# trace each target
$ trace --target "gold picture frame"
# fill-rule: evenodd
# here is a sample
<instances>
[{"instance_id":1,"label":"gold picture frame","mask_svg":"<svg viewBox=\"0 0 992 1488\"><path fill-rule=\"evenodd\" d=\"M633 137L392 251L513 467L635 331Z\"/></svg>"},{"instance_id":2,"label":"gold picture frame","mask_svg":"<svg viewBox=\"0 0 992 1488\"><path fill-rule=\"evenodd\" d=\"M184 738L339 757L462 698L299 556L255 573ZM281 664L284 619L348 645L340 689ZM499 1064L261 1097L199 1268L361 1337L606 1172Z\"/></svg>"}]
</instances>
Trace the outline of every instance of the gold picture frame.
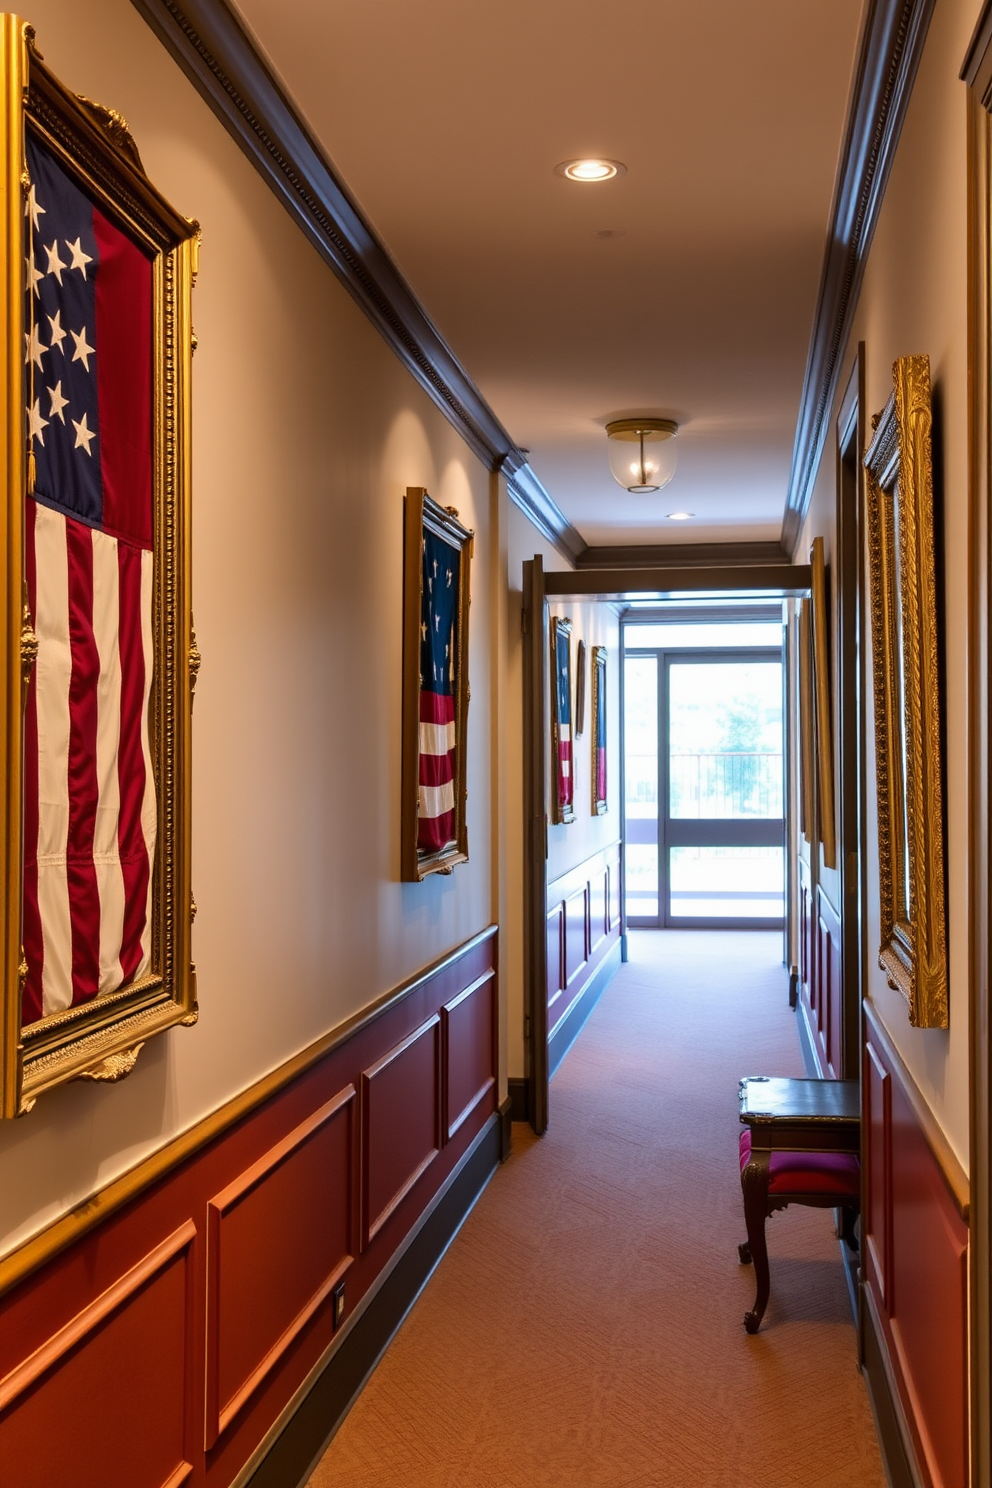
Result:
<instances>
[{"instance_id":1,"label":"gold picture frame","mask_svg":"<svg viewBox=\"0 0 992 1488\"><path fill-rule=\"evenodd\" d=\"M4 678L0 748L4 883L0 1049L0 1113L8 1118L28 1111L41 1092L72 1078L115 1081L129 1072L144 1041L172 1025L193 1023L197 1015L195 971L191 961L190 812L191 706L199 659L190 610L190 371L193 341L190 314L199 238L197 225L179 215L148 181L125 122L116 113L72 94L47 69L34 46L34 30L16 15L0 16L0 53L3 192L2 244L4 377L2 391L6 452L0 645ZM93 210L93 223L141 267L139 360L147 380L140 407L147 453L136 456L147 491L140 612L147 637L143 676L149 702L132 710L133 728L121 721L112 749L147 749L142 775L147 827L139 904L142 933L140 968L129 981L122 951L117 960L118 985L105 973L101 886L97 922L80 914L73 922L69 1002L35 992L42 973L25 956L26 867L42 860L42 838L35 836L30 861L25 848L26 787L40 751L27 752L24 721L52 695L40 674L49 641L31 613L29 559L41 570L37 545L26 547L43 505L49 514L69 498L51 453L34 489L48 427L50 451L56 447L61 409L42 401L47 366L69 367L57 357L60 313L43 321L42 268L69 279L80 264L80 286L89 262L79 236L61 247L51 198L47 223L31 161ZM115 324L127 324L137 301L125 298L123 279L102 278L99 269L89 282ZM113 388L101 401L97 463L106 489L104 410L122 419ZM76 954L99 966L98 981L76 982ZM64 523L64 542L78 543L77 531L98 528L103 519ZM84 415L73 425L89 456L92 437ZM92 353L84 323L72 360ZM93 603L107 593L94 558ZM101 378L100 346L110 345L97 334L96 377ZM121 576L129 563L123 534Z\"/></svg>"},{"instance_id":2,"label":"gold picture frame","mask_svg":"<svg viewBox=\"0 0 992 1488\"><path fill-rule=\"evenodd\" d=\"M599 816L606 815L608 808L608 774L607 699L607 648L595 645L592 650L591 673L591 749L592 813Z\"/></svg>"},{"instance_id":3,"label":"gold picture frame","mask_svg":"<svg viewBox=\"0 0 992 1488\"><path fill-rule=\"evenodd\" d=\"M422 487L411 487L406 490L404 521L404 598L403 731L401 823L401 880L418 883L434 873L449 874L457 864L468 861L467 802L467 749L470 568L474 535L459 522L457 510L440 506Z\"/></svg>"},{"instance_id":4,"label":"gold picture frame","mask_svg":"<svg viewBox=\"0 0 992 1488\"><path fill-rule=\"evenodd\" d=\"M879 851L880 938L879 963L892 987L906 996L912 1026L943 1029L948 1023L942 740L934 536L930 368L926 355L899 358L893 365L894 390L883 412L873 420L873 437L863 460L867 473L866 509L875 718L875 746Z\"/></svg>"},{"instance_id":5,"label":"gold picture frame","mask_svg":"<svg viewBox=\"0 0 992 1488\"><path fill-rule=\"evenodd\" d=\"M553 617L550 632L552 752L552 820L554 824L566 824L575 821L574 796L574 720L571 650L572 623L570 619Z\"/></svg>"},{"instance_id":6,"label":"gold picture frame","mask_svg":"<svg viewBox=\"0 0 992 1488\"><path fill-rule=\"evenodd\" d=\"M832 869L836 867L836 838L833 769L834 760L833 749L829 628L826 570L823 538L818 537L813 540L810 552L811 574L811 656L812 664L814 733L816 764L816 826L822 850L824 866Z\"/></svg>"}]
</instances>

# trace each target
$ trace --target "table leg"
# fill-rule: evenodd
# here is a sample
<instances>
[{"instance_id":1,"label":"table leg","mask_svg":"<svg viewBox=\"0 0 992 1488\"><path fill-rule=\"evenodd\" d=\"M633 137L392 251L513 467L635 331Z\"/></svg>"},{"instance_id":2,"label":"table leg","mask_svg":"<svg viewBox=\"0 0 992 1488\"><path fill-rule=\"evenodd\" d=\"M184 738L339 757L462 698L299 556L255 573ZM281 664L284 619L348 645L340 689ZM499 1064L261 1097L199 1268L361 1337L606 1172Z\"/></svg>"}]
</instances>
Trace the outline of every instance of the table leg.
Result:
<instances>
[{"instance_id":1,"label":"table leg","mask_svg":"<svg viewBox=\"0 0 992 1488\"><path fill-rule=\"evenodd\" d=\"M753 1334L758 1331L769 1296L770 1280L765 1231L769 1174L770 1152L752 1149L751 1157L741 1173L741 1181L748 1241L747 1246L754 1265L757 1291L754 1306L744 1317L746 1332Z\"/></svg>"}]
</instances>

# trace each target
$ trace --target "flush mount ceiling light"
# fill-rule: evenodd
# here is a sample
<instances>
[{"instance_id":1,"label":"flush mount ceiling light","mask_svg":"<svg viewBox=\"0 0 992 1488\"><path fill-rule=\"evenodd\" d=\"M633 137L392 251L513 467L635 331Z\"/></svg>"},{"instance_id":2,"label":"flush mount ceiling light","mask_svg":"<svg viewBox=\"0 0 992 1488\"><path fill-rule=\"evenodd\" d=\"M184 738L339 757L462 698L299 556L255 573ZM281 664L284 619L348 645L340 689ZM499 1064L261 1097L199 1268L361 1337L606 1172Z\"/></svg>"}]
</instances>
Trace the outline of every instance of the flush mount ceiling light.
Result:
<instances>
[{"instance_id":1,"label":"flush mount ceiling light","mask_svg":"<svg viewBox=\"0 0 992 1488\"><path fill-rule=\"evenodd\" d=\"M691 519L694 514L689 512L679 511L675 512L667 513L667 519L679 521Z\"/></svg>"},{"instance_id":2,"label":"flush mount ceiling light","mask_svg":"<svg viewBox=\"0 0 992 1488\"><path fill-rule=\"evenodd\" d=\"M674 476L677 460L676 439L679 427L673 420L658 418L632 418L612 421L605 426L611 448L609 453L611 473L620 486L634 494L653 493L665 487Z\"/></svg>"},{"instance_id":3,"label":"flush mount ceiling light","mask_svg":"<svg viewBox=\"0 0 992 1488\"><path fill-rule=\"evenodd\" d=\"M609 180L626 174L626 168L621 162L598 158L581 158L560 163L555 168L555 173L575 182L595 182Z\"/></svg>"}]
</instances>

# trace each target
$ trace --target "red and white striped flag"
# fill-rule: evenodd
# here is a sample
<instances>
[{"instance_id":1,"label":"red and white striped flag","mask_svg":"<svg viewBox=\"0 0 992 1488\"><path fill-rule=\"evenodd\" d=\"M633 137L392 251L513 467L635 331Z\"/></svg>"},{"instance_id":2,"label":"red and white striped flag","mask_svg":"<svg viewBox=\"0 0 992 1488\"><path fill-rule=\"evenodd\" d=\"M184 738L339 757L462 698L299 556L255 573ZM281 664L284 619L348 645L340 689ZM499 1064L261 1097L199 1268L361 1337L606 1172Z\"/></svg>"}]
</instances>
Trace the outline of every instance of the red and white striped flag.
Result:
<instances>
[{"instance_id":1,"label":"red and white striped flag","mask_svg":"<svg viewBox=\"0 0 992 1488\"><path fill-rule=\"evenodd\" d=\"M22 1014L24 1024L134 982L150 970L150 910L157 814L148 709L153 674L152 335L152 263L91 200L38 140L28 138L30 192L26 210L27 322L25 365L28 430L36 473L26 512L26 564L28 599L39 644L25 718L24 881L23 941L28 969Z\"/></svg>"},{"instance_id":2,"label":"red and white striped flag","mask_svg":"<svg viewBox=\"0 0 992 1488\"><path fill-rule=\"evenodd\" d=\"M422 541L419 756L418 851L428 854L441 851L456 839L455 771L456 757L455 699L457 623L460 565L460 553L433 532L427 532Z\"/></svg>"}]
</instances>

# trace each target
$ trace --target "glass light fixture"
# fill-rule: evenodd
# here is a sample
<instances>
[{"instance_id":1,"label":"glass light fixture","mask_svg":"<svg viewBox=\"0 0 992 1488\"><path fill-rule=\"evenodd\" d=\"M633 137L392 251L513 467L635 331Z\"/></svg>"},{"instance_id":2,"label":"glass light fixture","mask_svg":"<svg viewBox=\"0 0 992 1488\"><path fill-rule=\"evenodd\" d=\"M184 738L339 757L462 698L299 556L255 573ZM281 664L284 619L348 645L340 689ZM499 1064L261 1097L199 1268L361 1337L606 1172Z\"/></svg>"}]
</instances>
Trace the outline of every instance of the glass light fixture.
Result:
<instances>
[{"instance_id":1,"label":"glass light fixture","mask_svg":"<svg viewBox=\"0 0 992 1488\"><path fill-rule=\"evenodd\" d=\"M618 419L607 424L606 431L610 442L609 453L611 473L620 486L634 494L646 494L658 491L670 482L675 472L677 460L676 439L679 427L673 420L657 418Z\"/></svg>"},{"instance_id":2,"label":"glass light fixture","mask_svg":"<svg viewBox=\"0 0 992 1488\"><path fill-rule=\"evenodd\" d=\"M555 173L575 182L595 182L613 179L626 173L626 167L621 162L600 158L588 158L588 157L562 162L555 167Z\"/></svg>"}]
</instances>

